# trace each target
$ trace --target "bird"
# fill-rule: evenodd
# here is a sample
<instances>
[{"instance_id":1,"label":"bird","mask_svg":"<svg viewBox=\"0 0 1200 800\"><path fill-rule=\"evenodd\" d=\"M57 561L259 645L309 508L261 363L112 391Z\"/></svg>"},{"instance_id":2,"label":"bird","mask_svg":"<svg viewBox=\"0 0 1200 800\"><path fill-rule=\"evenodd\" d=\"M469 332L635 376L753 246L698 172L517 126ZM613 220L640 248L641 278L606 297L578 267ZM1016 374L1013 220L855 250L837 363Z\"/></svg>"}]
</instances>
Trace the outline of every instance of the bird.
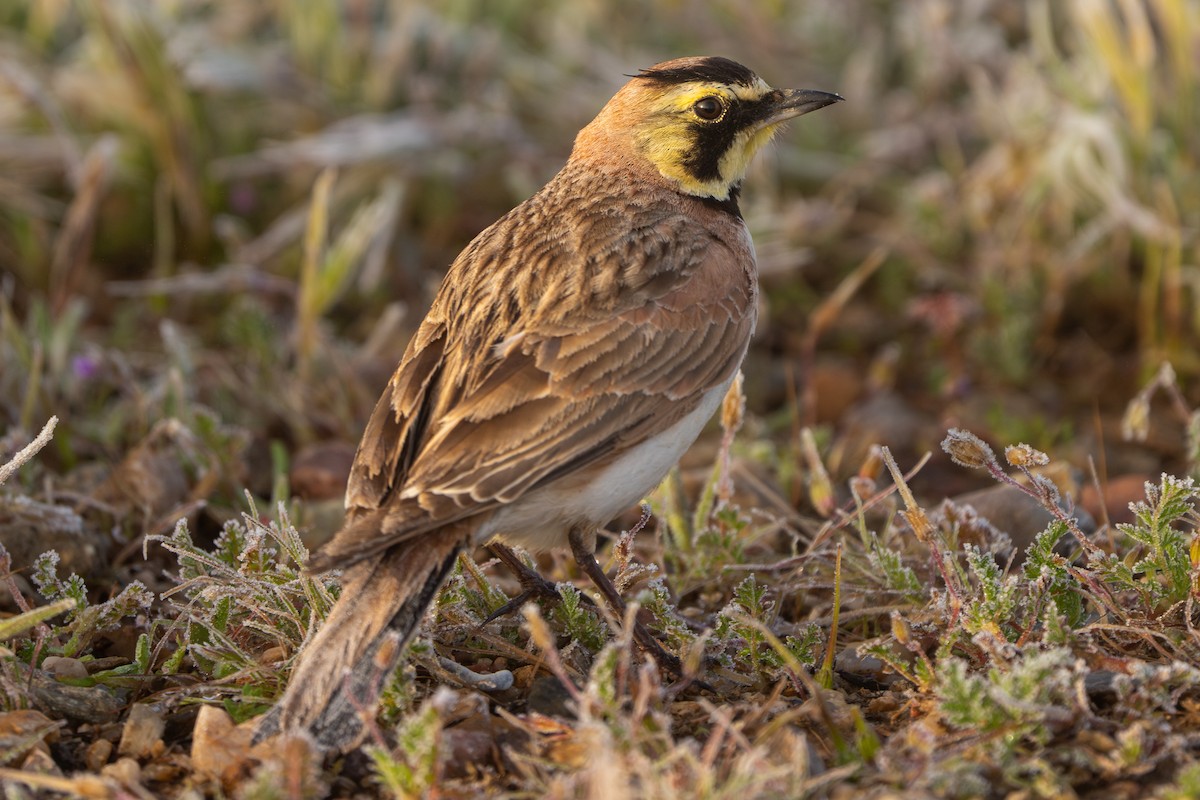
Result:
<instances>
[{"instance_id":1,"label":"bird","mask_svg":"<svg viewBox=\"0 0 1200 800\"><path fill-rule=\"evenodd\" d=\"M479 234L455 259L365 427L346 485L346 522L333 538L310 556L305 569L314 574L341 568L341 594L325 621L298 654L288 687L255 731L256 742L283 732L306 733L321 751L348 751L363 741L382 681L399 663L405 647L463 550L490 543L538 551L566 547L612 603L620 600L594 556L598 530L652 492L713 416L741 366L755 327L759 292L754 248L739 206L740 189L753 156L791 119L842 100L838 94L808 89L775 89L744 65L717 55L668 60L634 73L576 138L567 163L545 186Z\"/></svg>"}]
</instances>

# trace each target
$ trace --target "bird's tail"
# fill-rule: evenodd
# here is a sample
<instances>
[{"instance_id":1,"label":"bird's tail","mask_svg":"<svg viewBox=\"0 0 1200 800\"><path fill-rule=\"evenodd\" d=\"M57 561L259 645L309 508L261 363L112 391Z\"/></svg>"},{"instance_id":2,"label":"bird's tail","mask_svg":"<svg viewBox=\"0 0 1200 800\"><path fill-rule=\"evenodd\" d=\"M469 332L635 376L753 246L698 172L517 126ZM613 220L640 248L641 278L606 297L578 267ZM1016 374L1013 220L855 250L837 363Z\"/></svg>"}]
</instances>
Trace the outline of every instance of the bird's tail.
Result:
<instances>
[{"instance_id":1,"label":"bird's tail","mask_svg":"<svg viewBox=\"0 0 1200 800\"><path fill-rule=\"evenodd\" d=\"M259 724L254 737L257 742L284 731L306 730L323 750L348 750L362 740L365 730L363 715L373 715L380 688L399 660L403 650L466 543L468 537L448 528L395 545L377 559L360 562L349 568L342 579L342 593L325 622L300 655L284 695Z\"/></svg>"}]
</instances>

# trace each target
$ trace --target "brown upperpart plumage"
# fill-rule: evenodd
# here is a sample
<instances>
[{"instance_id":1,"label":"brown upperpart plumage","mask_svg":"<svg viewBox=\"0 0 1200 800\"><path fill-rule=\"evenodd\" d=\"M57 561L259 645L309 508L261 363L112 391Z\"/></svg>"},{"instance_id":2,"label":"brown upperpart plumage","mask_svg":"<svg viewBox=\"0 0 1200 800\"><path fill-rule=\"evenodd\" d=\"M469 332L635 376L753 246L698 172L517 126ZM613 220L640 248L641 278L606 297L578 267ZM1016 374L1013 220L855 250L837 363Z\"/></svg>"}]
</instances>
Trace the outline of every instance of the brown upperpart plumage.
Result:
<instances>
[{"instance_id":1,"label":"brown upperpart plumage","mask_svg":"<svg viewBox=\"0 0 1200 800\"><path fill-rule=\"evenodd\" d=\"M568 164L542 189L477 236L456 259L367 424L347 486L347 524L310 562L311 571L344 568L343 594L321 631L302 652L288 691L259 729L259 738L281 730L308 730L322 747L344 749L361 737L360 709L372 709L379 683L393 665L461 550L496 539L534 548L572 546L577 554L590 545L597 529L653 489L711 416L740 366L756 321L757 281L753 248L737 207L738 188L753 152L788 118L837 99L833 94L773 90L745 68L721 58L667 61L632 78L578 136Z\"/></svg>"}]
</instances>

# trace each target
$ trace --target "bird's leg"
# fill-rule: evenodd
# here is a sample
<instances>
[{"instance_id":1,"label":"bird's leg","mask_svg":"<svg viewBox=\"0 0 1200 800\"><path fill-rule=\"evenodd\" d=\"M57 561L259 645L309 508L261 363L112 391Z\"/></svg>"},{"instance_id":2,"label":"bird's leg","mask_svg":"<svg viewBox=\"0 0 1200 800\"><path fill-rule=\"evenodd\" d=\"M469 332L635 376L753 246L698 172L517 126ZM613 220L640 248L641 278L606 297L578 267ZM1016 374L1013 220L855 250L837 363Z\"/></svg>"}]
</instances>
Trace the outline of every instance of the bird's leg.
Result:
<instances>
[{"instance_id":1,"label":"bird's leg","mask_svg":"<svg viewBox=\"0 0 1200 800\"><path fill-rule=\"evenodd\" d=\"M579 566L599 590L620 620L624 618L625 606L623 599L594 556L594 536L579 528L572 528L569 534L569 540L573 556ZM646 628L640 621L635 619L633 632L635 640L642 649L652 655L661 664L680 677L685 677L679 658L665 650L661 644Z\"/></svg>"},{"instance_id":2,"label":"bird's leg","mask_svg":"<svg viewBox=\"0 0 1200 800\"><path fill-rule=\"evenodd\" d=\"M561 597L554 584L544 578L537 572L524 563L511 548L498 542L493 542L487 547L518 580L522 588L522 592L489 615L480 626L485 625L519 609L528 601L539 598L552 599L557 602L561 602Z\"/></svg>"}]
</instances>

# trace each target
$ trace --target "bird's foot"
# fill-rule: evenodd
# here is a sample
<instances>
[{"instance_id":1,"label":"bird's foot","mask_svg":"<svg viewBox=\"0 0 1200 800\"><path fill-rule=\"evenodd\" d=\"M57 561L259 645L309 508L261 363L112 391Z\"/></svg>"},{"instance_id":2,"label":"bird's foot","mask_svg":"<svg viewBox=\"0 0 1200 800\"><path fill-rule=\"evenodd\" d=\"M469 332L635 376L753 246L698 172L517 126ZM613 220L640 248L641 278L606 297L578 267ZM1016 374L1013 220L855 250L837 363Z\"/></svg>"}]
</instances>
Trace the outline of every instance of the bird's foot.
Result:
<instances>
[{"instance_id":1,"label":"bird's foot","mask_svg":"<svg viewBox=\"0 0 1200 800\"><path fill-rule=\"evenodd\" d=\"M522 592L494 611L483 621L482 626L518 610L531 600L544 599L561 602L561 597L555 584L545 579L535 570L530 567L511 549L501 543L494 543L488 546L490 550L518 580L522 588Z\"/></svg>"},{"instance_id":2,"label":"bird's foot","mask_svg":"<svg viewBox=\"0 0 1200 800\"><path fill-rule=\"evenodd\" d=\"M577 563L601 593L610 607L623 620L626 607L622 597L595 558L585 539L578 530L570 533L570 543L573 555ZM667 651L641 620L634 618L633 637L636 644L670 672L681 678L688 679L679 657Z\"/></svg>"}]
</instances>

